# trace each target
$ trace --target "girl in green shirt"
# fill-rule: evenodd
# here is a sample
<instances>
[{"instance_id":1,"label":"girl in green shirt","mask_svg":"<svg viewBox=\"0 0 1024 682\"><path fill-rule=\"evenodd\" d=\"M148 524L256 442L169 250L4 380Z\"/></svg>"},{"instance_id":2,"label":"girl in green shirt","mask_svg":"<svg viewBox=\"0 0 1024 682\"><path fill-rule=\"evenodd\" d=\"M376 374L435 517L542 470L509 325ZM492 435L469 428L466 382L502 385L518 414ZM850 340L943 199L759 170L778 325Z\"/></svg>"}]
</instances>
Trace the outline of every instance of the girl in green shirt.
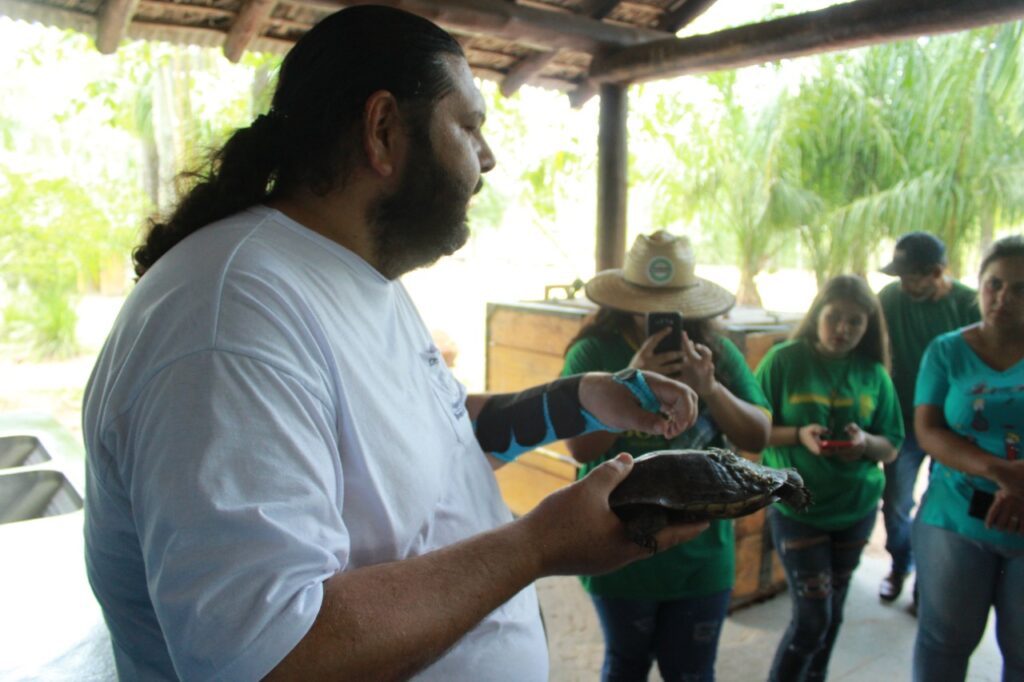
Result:
<instances>
[{"instance_id":1,"label":"girl in green shirt","mask_svg":"<svg viewBox=\"0 0 1024 682\"><path fill-rule=\"evenodd\" d=\"M602 307L568 346L563 375L589 371L617 371L628 367L657 372L680 379L694 389L700 399L700 414L696 424L673 441L637 432L594 432L566 441L570 451L581 464L580 478L604 461L624 451L636 456L658 449L725 447L725 436L737 447L756 452L766 445L770 421L766 400L737 347L717 333L711 319L731 309L735 298L719 286L694 276L693 256L687 240L662 233L640 237L627 256L625 269L601 272L586 285L587 296ZM716 521L696 539L609 574L580 577L596 608L607 643L602 680L646 680L654 659L664 679L713 680L719 633L726 615L735 572L732 520ZM668 330L646 337L645 313L666 311L681 312L685 334L679 351L656 352L656 345L667 336Z\"/></svg>"},{"instance_id":2,"label":"girl in green shirt","mask_svg":"<svg viewBox=\"0 0 1024 682\"><path fill-rule=\"evenodd\" d=\"M829 280L819 293L791 341L771 349L755 372L772 408L773 422L768 446L763 455L764 464L777 468L797 468L812 495L812 506L801 512L780 502L767 512L776 549L784 565L794 608L791 622L779 645L768 680L784 682L823 681L839 627L850 580L873 527L885 479L879 464L893 461L905 434L897 398L888 371L888 342L885 323L878 301L862 278L846 274Z\"/></svg>"}]
</instances>

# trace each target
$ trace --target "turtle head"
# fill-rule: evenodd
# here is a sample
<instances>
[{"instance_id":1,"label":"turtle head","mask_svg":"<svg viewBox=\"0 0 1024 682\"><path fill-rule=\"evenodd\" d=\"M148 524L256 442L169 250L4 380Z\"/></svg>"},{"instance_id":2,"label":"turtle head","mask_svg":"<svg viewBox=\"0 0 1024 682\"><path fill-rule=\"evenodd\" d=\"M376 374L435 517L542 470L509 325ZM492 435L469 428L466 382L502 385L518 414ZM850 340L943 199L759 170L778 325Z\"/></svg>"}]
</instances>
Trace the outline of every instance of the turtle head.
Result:
<instances>
[{"instance_id":1,"label":"turtle head","mask_svg":"<svg viewBox=\"0 0 1024 682\"><path fill-rule=\"evenodd\" d=\"M811 505L812 499L810 492L806 487L799 473L795 469L789 468L784 470L787 476L785 483L774 493L783 501L798 511L802 511Z\"/></svg>"}]
</instances>

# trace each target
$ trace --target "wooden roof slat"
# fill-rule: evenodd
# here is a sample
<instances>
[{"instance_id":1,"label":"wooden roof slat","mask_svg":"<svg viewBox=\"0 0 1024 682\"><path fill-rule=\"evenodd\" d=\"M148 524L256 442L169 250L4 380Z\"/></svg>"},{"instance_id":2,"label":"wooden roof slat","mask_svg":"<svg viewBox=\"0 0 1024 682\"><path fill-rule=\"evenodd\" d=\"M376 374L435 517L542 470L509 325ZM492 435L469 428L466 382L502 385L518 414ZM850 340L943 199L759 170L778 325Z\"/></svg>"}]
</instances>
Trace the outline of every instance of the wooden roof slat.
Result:
<instances>
[{"instance_id":1,"label":"wooden roof slat","mask_svg":"<svg viewBox=\"0 0 1024 682\"><path fill-rule=\"evenodd\" d=\"M656 41L596 56L591 66L590 78L602 83L627 83L735 68L787 58L804 56L824 51L850 49L887 41L917 37L921 35L956 31L1024 18L1024 3L1020 0L858 0L817 11L692 37Z\"/></svg>"},{"instance_id":2,"label":"wooden roof slat","mask_svg":"<svg viewBox=\"0 0 1024 682\"><path fill-rule=\"evenodd\" d=\"M105 0L99 12L96 36L96 47L102 54L110 54L116 51L118 46L127 34L128 27L137 9L139 0Z\"/></svg>"},{"instance_id":3,"label":"wooden roof slat","mask_svg":"<svg viewBox=\"0 0 1024 682\"><path fill-rule=\"evenodd\" d=\"M237 63L255 37L260 34L266 21L270 16L276 4L276 0L246 0L236 20L232 25L224 41L223 50L226 57L233 63Z\"/></svg>"},{"instance_id":4,"label":"wooden roof slat","mask_svg":"<svg viewBox=\"0 0 1024 682\"><path fill-rule=\"evenodd\" d=\"M556 56L557 52L537 52L519 61L501 81L500 90L504 96L509 97L513 95L536 74L540 73Z\"/></svg>"},{"instance_id":5,"label":"wooden roof slat","mask_svg":"<svg viewBox=\"0 0 1024 682\"><path fill-rule=\"evenodd\" d=\"M627 27L603 22L599 20L566 12L538 9L501 0L368 0L356 2L342 2L338 5L382 4L402 9L421 15L443 26L503 37L528 44L538 49L550 51L564 47L591 53L602 47L626 47L666 37L665 32L639 27Z\"/></svg>"},{"instance_id":6,"label":"wooden roof slat","mask_svg":"<svg viewBox=\"0 0 1024 682\"><path fill-rule=\"evenodd\" d=\"M515 66L508 73L501 81L500 90L504 96L509 97L513 95L535 75L539 73L557 57L558 49L548 52L539 52L524 58ZM619 4L619 0L584 0L577 10L579 14L598 20L606 16Z\"/></svg>"},{"instance_id":7,"label":"wooden roof slat","mask_svg":"<svg viewBox=\"0 0 1024 682\"><path fill-rule=\"evenodd\" d=\"M660 21L658 28L674 33L688 25L715 4L716 0L682 0L667 10Z\"/></svg>"}]
</instances>

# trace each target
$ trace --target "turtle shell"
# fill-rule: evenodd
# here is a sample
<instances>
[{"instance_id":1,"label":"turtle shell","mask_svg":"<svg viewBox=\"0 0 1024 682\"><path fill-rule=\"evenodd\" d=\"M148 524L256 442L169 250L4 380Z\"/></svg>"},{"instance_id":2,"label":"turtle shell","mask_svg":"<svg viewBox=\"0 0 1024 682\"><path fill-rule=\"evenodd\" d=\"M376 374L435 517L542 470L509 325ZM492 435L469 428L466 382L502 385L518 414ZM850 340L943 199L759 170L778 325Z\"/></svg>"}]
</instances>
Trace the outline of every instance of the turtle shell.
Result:
<instances>
[{"instance_id":1,"label":"turtle shell","mask_svg":"<svg viewBox=\"0 0 1024 682\"><path fill-rule=\"evenodd\" d=\"M811 502L809 495L796 471L775 469L754 463L728 450L710 449L706 450L668 450L651 452L637 458L628 477L613 490L609 498L609 504L625 523L632 537L640 544L650 547L655 533L669 523L737 517L752 513L781 499L802 510Z\"/></svg>"}]
</instances>

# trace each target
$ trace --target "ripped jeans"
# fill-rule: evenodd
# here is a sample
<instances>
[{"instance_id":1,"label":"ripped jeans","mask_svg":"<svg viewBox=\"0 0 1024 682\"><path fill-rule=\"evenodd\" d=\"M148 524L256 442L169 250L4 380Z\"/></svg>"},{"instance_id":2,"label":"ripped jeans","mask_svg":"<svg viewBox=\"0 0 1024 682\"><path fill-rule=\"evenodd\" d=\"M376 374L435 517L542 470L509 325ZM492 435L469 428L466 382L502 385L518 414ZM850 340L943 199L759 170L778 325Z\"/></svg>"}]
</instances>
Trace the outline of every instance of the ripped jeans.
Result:
<instances>
[{"instance_id":1,"label":"ripped jeans","mask_svg":"<svg viewBox=\"0 0 1024 682\"><path fill-rule=\"evenodd\" d=\"M719 638L730 600L730 591L726 590L712 595L666 601L625 598L613 598L591 595L605 637L606 649L601 678L603 682L641 682L646 680L653 661L657 660L660 674L665 682L712 682Z\"/></svg>"},{"instance_id":2,"label":"ripped jeans","mask_svg":"<svg viewBox=\"0 0 1024 682\"><path fill-rule=\"evenodd\" d=\"M792 618L777 649L768 678L770 682L816 682L825 680L829 661L842 620L842 613L851 578L874 526L877 515L875 510L849 527L832 531L822 530L787 517L770 507L767 514L776 550L784 566L792 602Z\"/></svg>"}]
</instances>

